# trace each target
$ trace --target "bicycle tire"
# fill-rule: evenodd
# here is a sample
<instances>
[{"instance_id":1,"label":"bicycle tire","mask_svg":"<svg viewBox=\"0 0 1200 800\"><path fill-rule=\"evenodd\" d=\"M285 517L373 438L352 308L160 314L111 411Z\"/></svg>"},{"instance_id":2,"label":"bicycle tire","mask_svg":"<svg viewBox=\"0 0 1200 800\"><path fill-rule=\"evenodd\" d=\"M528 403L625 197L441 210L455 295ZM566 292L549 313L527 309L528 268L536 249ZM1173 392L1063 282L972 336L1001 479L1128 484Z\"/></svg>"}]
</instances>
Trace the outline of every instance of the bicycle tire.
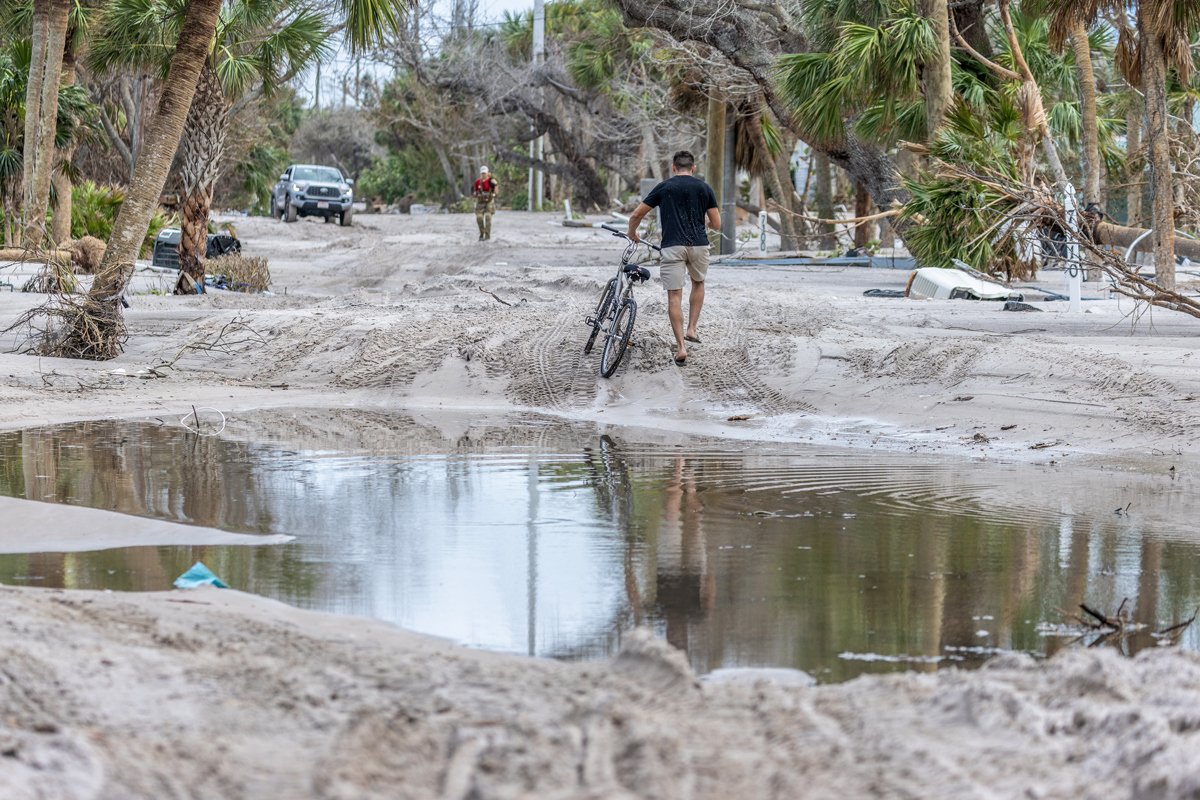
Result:
<instances>
[{"instance_id":1,"label":"bicycle tire","mask_svg":"<svg viewBox=\"0 0 1200 800\"><path fill-rule=\"evenodd\" d=\"M631 298L626 300L621 304L607 338L601 356L601 377L608 378L616 371L626 352L636 318L637 307L636 302Z\"/></svg>"},{"instance_id":2,"label":"bicycle tire","mask_svg":"<svg viewBox=\"0 0 1200 800\"><path fill-rule=\"evenodd\" d=\"M595 314L593 318L592 329L583 350L584 355L590 354L602 325L610 313L610 308L615 298L617 278L611 278L602 292L600 301L596 308Z\"/></svg>"}]
</instances>

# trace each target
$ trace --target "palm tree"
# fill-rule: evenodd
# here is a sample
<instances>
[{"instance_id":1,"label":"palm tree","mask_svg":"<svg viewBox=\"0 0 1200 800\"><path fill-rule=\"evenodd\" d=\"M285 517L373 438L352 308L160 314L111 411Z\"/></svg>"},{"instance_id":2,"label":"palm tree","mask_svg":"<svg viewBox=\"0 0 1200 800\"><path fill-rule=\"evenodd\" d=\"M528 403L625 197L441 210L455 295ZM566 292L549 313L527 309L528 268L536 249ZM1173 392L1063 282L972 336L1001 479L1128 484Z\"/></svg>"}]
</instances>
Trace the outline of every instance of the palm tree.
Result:
<instances>
[{"instance_id":1,"label":"palm tree","mask_svg":"<svg viewBox=\"0 0 1200 800\"><path fill-rule=\"evenodd\" d=\"M922 71L922 92L925 96L926 132L930 137L941 127L953 97L949 24L950 11L946 0L919 0L918 10L927 21L930 31L935 39L935 46L929 49Z\"/></svg>"},{"instance_id":2,"label":"palm tree","mask_svg":"<svg viewBox=\"0 0 1200 800\"><path fill-rule=\"evenodd\" d=\"M175 292L188 294L203 290L208 220L214 187L223 165L224 148L234 104L252 91L270 93L328 51L329 27L316 12L304 7L290 12L291 4L277 0L237 0L223 4L217 23L213 45L202 69L185 125L180 158L182 193L181 204L180 279ZM115 0L109 7L88 60L97 70L108 71L118 67L161 69L169 63L184 0ZM138 25L147 13L176 23L162 26Z\"/></svg>"},{"instance_id":3,"label":"palm tree","mask_svg":"<svg viewBox=\"0 0 1200 800\"><path fill-rule=\"evenodd\" d=\"M45 221L49 203L52 174L56 166L55 138L58 113L58 96L62 73L63 56L66 43L71 0L50 0L33 5L32 52L26 98L24 148L24 247L33 250L42 250L46 236Z\"/></svg>"},{"instance_id":4,"label":"palm tree","mask_svg":"<svg viewBox=\"0 0 1200 800\"><path fill-rule=\"evenodd\" d=\"M0 215L3 219L3 226L0 230L0 243L14 246L21 243L25 215L24 178L24 154L28 151L32 155L33 146L26 147L24 110L27 96L32 45L29 35L30 13L18 14L11 18L0 34L5 40L6 50L0 53ZM58 93L54 146L58 154L56 166L61 170L64 154L72 151L85 136L96 111L84 89L69 80L64 58L64 75ZM65 240L70 234L61 235L56 231L54 237L56 242ZM56 208L55 224L60 219ZM64 216L69 220L69 207Z\"/></svg>"},{"instance_id":5,"label":"palm tree","mask_svg":"<svg viewBox=\"0 0 1200 800\"><path fill-rule=\"evenodd\" d=\"M57 163L51 178L53 193L53 217L52 238L55 243L65 242L71 235L72 194L71 161L83 136L72 136L63 144L58 145ZM65 88L75 87L77 79L77 65L87 43L91 18L95 12L94 8L74 0L68 19L68 29L63 59L61 84ZM64 94L60 91L60 114L59 127L62 127L61 110ZM93 115L89 102L88 118L79 122L91 122Z\"/></svg>"},{"instance_id":6,"label":"palm tree","mask_svg":"<svg viewBox=\"0 0 1200 800\"><path fill-rule=\"evenodd\" d=\"M185 121L216 32L221 0L189 0L178 28L179 37L157 105L136 164L130 187L115 223L106 253L85 303L75 315L67 335L58 347L66 355L100 359L112 358L122 350L123 320L119 298L125 289L183 133ZM343 29L352 49L358 50L381 42L388 32L399 28L402 5L392 0L337 0L345 21ZM161 19L148 21L160 25Z\"/></svg>"},{"instance_id":7,"label":"palm tree","mask_svg":"<svg viewBox=\"0 0 1200 800\"><path fill-rule=\"evenodd\" d=\"M1164 289L1175 290L1175 210L1174 187L1169 149L1167 90L1168 70L1173 68L1183 83L1187 83L1192 66L1189 36L1200 27L1200 3L1195 0L1141 0L1137 5L1136 22L1138 34L1141 83L1145 100L1152 211L1151 221L1156 281Z\"/></svg>"},{"instance_id":8,"label":"palm tree","mask_svg":"<svg viewBox=\"0 0 1200 800\"><path fill-rule=\"evenodd\" d=\"M124 327L119 299L128 282L183 132L184 123L213 38L222 0L190 0L185 10L177 43L155 112L150 122L128 191L119 211L105 254L84 306L72 321L72 326L62 346L64 354L97 359L110 359L121 352ZM159 24L162 20L147 20Z\"/></svg>"},{"instance_id":9,"label":"palm tree","mask_svg":"<svg viewBox=\"0 0 1200 800\"><path fill-rule=\"evenodd\" d=\"M1074 57L1080 106L1080 125L1083 148L1082 169L1083 178L1082 199L1085 207L1100 208L1102 202L1100 184L1102 165L1100 150L1099 117L1097 97L1097 86L1092 56L1092 42L1089 32L1102 10L1097 3L1074 0L1036 0L1024 5L1022 10L1033 14L1042 13L1049 16L1048 28L1050 45L1060 53L1069 42Z\"/></svg>"},{"instance_id":10,"label":"palm tree","mask_svg":"<svg viewBox=\"0 0 1200 800\"><path fill-rule=\"evenodd\" d=\"M1116 58L1117 66L1132 87L1141 87L1146 119L1145 134L1150 172L1152 240L1157 283L1165 289L1175 289L1175 190L1169 148L1167 86L1169 72L1173 69L1182 83L1187 84L1192 68L1190 36L1200 28L1200 3L1195 0L1139 0L1131 23L1126 3L1115 0L1046 0L1047 7L1055 14L1071 20L1090 21L1105 13L1119 35ZM1139 139L1133 125L1139 122L1136 102L1130 116L1130 145Z\"/></svg>"}]
</instances>

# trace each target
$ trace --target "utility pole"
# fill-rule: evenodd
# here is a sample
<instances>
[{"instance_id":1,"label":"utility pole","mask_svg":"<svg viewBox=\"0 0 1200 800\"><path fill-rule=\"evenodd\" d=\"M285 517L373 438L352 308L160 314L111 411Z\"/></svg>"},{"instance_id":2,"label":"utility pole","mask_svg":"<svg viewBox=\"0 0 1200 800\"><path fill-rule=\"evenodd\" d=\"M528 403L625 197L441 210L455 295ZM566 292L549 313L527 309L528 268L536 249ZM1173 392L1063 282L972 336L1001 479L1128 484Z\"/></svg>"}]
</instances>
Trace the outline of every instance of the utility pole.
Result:
<instances>
[{"instance_id":1,"label":"utility pole","mask_svg":"<svg viewBox=\"0 0 1200 800\"><path fill-rule=\"evenodd\" d=\"M320 108L321 71L321 63L319 59L316 64L315 85L315 91L314 106L318 111Z\"/></svg>"},{"instance_id":2,"label":"utility pole","mask_svg":"<svg viewBox=\"0 0 1200 800\"><path fill-rule=\"evenodd\" d=\"M544 59L545 39L545 23L544 0L535 0L533 18L532 64L535 70L541 65ZM542 201L544 190L544 172L531 164L528 183L529 195L529 211L542 211ZM544 159L544 133L530 142L530 159L536 163ZM544 92L539 89L539 94L544 96Z\"/></svg>"}]
</instances>

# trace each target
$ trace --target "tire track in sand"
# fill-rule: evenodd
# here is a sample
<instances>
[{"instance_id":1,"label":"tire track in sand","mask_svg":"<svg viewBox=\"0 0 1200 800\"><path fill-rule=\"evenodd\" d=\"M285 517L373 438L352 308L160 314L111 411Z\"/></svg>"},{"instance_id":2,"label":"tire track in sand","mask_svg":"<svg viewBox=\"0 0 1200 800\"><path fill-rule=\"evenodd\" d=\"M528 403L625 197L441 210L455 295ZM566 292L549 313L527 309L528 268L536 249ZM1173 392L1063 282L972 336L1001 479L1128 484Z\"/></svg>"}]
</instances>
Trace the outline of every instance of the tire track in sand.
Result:
<instances>
[{"instance_id":1,"label":"tire track in sand","mask_svg":"<svg viewBox=\"0 0 1200 800\"><path fill-rule=\"evenodd\" d=\"M597 392L596 348L588 357L581 354L588 330L583 323L585 313L582 306L571 304L565 309L555 312L534 314L515 334L520 337L522 346L514 348L492 348L488 355L495 358L497 351L514 352L517 356L507 363L488 365L493 368L499 367L511 380L509 387L510 399L522 405L539 406L568 410L584 408L594 402Z\"/></svg>"},{"instance_id":2,"label":"tire track in sand","mask_svg":"<svg viewBox=\"0 0 1200 800\"><path fill-rule=\"evenodd\" d=\"M699 369L692 369L690 364L681 370L684 384L691 391L719 402L744 403L765 414L802 413L815 413L815 407L797 398L789 396L765 383L759 376L762 371L761 347L752 347L745 321L727 312L719 312L704 319L703 343L697 347L695 364ZM783 347L792 347L791 343L776 337L765 345L774 352Z\"/></svg>"}]
</instances>

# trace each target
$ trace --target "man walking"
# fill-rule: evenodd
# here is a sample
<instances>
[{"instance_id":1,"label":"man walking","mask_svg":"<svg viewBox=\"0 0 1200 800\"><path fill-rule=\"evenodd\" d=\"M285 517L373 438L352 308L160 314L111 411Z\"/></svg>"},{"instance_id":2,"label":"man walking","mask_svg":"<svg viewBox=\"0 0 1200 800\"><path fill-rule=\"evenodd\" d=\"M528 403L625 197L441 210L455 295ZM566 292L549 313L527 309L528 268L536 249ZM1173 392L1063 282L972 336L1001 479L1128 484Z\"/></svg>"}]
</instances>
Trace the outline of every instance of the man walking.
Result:
<instances>
[{"instance_id":1,"label":"man walking","mask_svg":"<svg viewBox=\"0 0 1200 800\"><path fill-rule=\"evenodd\" d=\"M697 326L705 294L705 281L709 260L709 245L704 223L714 230L720 231L721 222L715 194L708 184L694 176L695 158L691 152L681 151L674 154L672 161L672 177L654 187L631 215L627 233L633 241L641 241L636 230L643 218L654 208L660 208L662 227L662 256L660 278L667 292L669 320L677 343L675 364L685 365L688 353L685 342L700 343ZM691 281L687 326L684 330L681 304L686 272Z\"/></svg>"},{"instance_id":2,"label":"man walking","mask_svg":"<svg viewBox=\"0 0 1200 800\"><path fill-rule=\"evenodd\" d=\"M498 186L498 182L491 177L488 166L480 166L480 177L474 183L473 193L476 199L475 213L479 230L479 241L490 240L492 218L495 211L495 197Z\"/></svg>"}]
</instances>

